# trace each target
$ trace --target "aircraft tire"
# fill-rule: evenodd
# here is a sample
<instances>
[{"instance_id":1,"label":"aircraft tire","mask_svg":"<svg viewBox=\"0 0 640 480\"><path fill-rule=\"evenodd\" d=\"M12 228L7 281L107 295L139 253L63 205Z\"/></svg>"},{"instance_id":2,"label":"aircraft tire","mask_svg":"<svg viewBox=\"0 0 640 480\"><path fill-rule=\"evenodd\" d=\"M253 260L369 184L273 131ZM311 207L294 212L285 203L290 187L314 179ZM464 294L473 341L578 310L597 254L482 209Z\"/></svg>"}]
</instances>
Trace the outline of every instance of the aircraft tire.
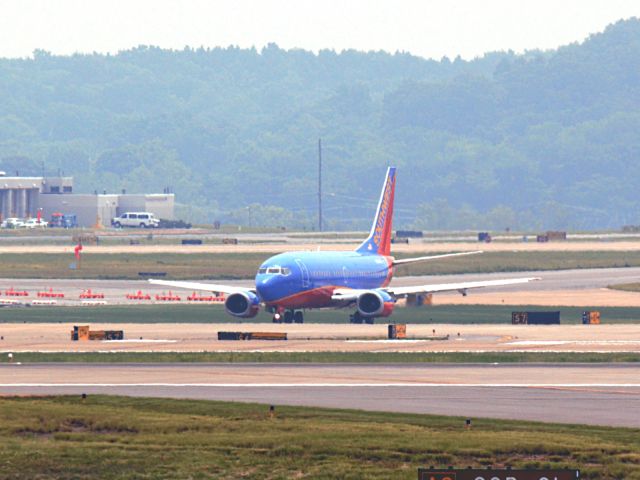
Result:
<instances>
[{"instance_id":1,"label":"aircraft tire","mask_svg":"<svg viewBox=\"0 0 640 480\"><path fill-rule=\"evenodd\" d=\"M284 323L293 323L293 312L289 310L288 310L284 312Z\"/></svg>"},{"instance_id":2,"label":"aircraft tire","mask_svg":"<svg viewBox=\"0 0 640 480\"><path fill-rule=\"evenodd\" d=\"M304 321L304 316L302 311L295 311L293 315L293 319L294 323L302 324Z\"/></svg>"}]
</instances>

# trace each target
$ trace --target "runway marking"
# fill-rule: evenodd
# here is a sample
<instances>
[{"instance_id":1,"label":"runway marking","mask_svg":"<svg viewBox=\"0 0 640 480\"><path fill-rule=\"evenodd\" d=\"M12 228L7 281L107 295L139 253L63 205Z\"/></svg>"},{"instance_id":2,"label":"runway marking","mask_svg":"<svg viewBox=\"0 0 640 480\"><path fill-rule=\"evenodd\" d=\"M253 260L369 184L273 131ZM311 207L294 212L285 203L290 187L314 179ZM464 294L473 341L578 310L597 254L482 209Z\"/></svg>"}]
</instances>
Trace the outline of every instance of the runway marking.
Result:
<instances>
[{"instance_id":1,"label":"runway marking","mask_svg":"<svg viewBox=\"0 0 640 480\"><path fill-rule=\"evenodd\" d=\"M610 390L594 388L570 388L555 387L551 388L548 388L548 390L558 390L576 392L598 393L611 394L630 395L634 395L636 393L623 390Z\"/></svg>"},{"instance_id":2,"label":"runway marking","mask_svg":"<svg viewBox=\"0 0 640 480\"><path fill-rule=\"evenodd\" d=\"M147 383L6 383L0 384L0 388L19 387L168 387L187 388L196 387L211 388L215 387L226 388L265 388L320 387L322 388L331 387L347 388L352 387L466 387L511 388L640 388L640 383L536 383L532 384L518 383L423 383L400 382L394 383L182 383L151 382Z\"/></svg>"},{"instance_id":3,"label":"runway marking","mask_svg":"<svg viewBox=\"0 0 640 480\"><path fill-rule=\"evenodd\" d=\"M527 340L523 341L518 341L510 342L506 345L533 346L543 346L566 345L572 344L577 345L640 345L640 340L556 340Z\"/></svg>"},{"instance_id":4,"label":"runway marking","mask_svg":"<svg viewBox=\"0 0 640 480\"><path fill-rule=\"evenodd\" d=\"M372 339L370 340L344 340L345 342L350 343L402 343L400 344L407 343L412 343L433 341L429 339Z\"/></svg>"},{"instance_id":5,"label":"runway marking","mask_svg":"<svg viewBox=\"0 0 640 480\"><path fill-rule=\"evenodd\" d=\"M15 353L13 354L28 353L144 353L178 353L182 354L203 353L317 353L321 351L310 349L279 349L266 346L260 349L219 349L205 350L201 349L169 350L152 350L136 348L126 349L80 349L71 351L64 349L23 350L19 349L0 349L0 354ZM528 349L469 349L415 349L407 350L391 349L366 351L372 353L425 353L430 354L453 353L564 353L568 354L583 353L599 354L620 353L640 353L640 349L589 349L585 350L555 349L538 349L534 348ZM358 351L344 350L334 350L333 353L352 353Z\"/></svg>"},{"instance_id":6,"label":"runway marking","mask_svg":"<svg viewBox=\"0 0 640 480\"><path fill-rule=\"evenodd\" d=\"M177 343L179 340L163 339L123 339L121 340L102 340L103 343L109 343L113 344L124 343Z\"/></svg>"}]
</instances>

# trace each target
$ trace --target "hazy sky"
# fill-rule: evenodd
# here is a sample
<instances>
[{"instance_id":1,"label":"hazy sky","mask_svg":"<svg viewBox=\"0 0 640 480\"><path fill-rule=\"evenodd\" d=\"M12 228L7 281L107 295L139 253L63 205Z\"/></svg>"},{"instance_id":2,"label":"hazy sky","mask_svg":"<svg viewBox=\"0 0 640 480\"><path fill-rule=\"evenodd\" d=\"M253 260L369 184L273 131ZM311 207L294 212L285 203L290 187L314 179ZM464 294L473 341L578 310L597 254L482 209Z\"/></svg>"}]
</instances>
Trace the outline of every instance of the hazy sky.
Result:
<instances>
[{"instance_id":1,"label":"hazy sky","mask_svg":"<svg viewBox=\"0 0 640 480\"><path fill-rule=\"evenodd\" d=\"M37 48L60 54L79 52L115 52L142 44L173 48L234 45L259 48L272 41L284 48L302 48L316 51L323 48L368 50L407 51L420 56L438 58L443 56L471 58L489 51L513 49L518 52L536 48L546 49L584 39L590 33L602 31L606 25L621 19L640 15L640 0L470 0L466 1L426 0L255 0L0 0L0 57L27 57Z\"/></svg>"}]
</instances>

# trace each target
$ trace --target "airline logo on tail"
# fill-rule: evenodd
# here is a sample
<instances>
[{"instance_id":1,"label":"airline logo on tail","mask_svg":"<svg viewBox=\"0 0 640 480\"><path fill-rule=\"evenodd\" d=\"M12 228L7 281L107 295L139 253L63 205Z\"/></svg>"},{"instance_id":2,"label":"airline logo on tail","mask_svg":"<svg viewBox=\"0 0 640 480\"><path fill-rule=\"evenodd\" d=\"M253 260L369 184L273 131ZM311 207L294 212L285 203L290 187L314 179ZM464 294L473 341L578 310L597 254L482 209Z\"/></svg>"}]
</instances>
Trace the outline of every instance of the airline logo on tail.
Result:
<instances>
[{"instance_id":1,"label":"airline logo on tail","mask_svg":"<svg viewBox=\"0 0 640 480\"><path fill-rule=\"evenodd\" d=\"M389 176L387 177L381 205L380 206L379 213L375 229L375 234L373 238L374 243L379 247L382 235L386 232L385 226L386 226L387 215L393 206L391 200L392 200L393 188L395 180L395 176Z\"/></svg>"},{"instance_id":2,"label":"airline logo on tail","mask_svg":"<svg viewBox=\"0 0 640 480\"><path fill-rule=\"evenodd\" d=\"M395 167L389 167L386 178L384 183L375 217L369 237L361 244L357 251L363 253L374 253L382 255L389 255L392 227L393 208L395 187L396 171Z\"/></svg>"}]
</instances>

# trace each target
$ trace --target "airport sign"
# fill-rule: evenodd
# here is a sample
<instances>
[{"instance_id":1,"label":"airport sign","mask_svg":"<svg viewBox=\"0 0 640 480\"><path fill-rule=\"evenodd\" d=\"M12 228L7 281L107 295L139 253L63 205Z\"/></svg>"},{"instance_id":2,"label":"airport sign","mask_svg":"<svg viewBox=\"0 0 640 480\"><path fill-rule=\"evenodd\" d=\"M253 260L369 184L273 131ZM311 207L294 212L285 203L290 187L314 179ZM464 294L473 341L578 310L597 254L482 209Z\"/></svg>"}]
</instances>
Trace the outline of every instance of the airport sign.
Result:
<instances>
[{"instance_id":1,"label":"airport sign","mask_svg":"<svg viewBox=\"0 0 640 480\"><path fill-rule=\"evenodd\" d=\"M418 471L418 480L574 480L580 478L579 470L557 469L538 470L534 469L524 469L520 470L512 469L431 469L420 468Z\"/></svg>"}]
</instances>

